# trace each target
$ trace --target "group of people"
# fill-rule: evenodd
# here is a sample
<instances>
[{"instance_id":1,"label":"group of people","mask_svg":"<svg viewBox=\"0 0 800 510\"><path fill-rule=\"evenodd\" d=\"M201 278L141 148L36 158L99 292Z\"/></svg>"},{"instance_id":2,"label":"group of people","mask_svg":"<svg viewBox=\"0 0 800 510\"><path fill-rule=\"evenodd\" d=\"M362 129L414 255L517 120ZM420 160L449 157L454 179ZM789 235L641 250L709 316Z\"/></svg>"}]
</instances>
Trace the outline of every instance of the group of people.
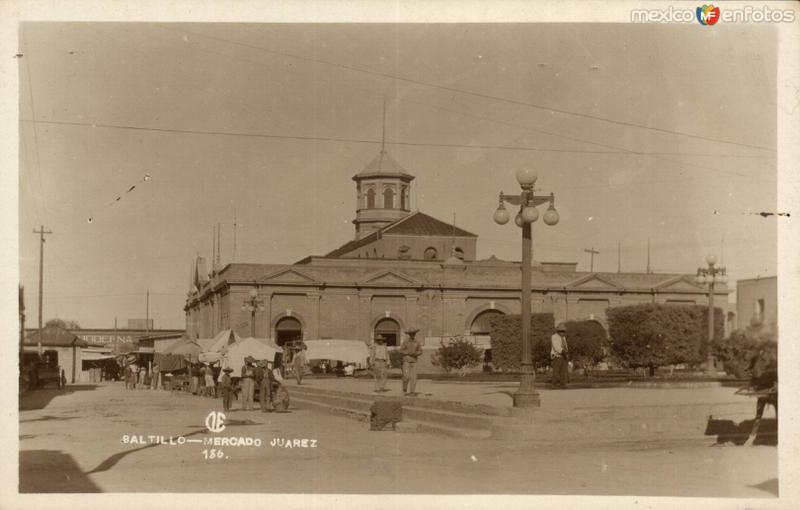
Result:
<instances>
[{"instance_id":1,"label":"group of people","mask_svg":"<svg viewBox=\"0 0 800 510\"><path fill-rule=\"evenodd\" d=\"M405 332L409 336L403 343L398 351L402 356L402 387L404 396L416 396L417 366L417 361L422 352L422 344L416 340L417 329L411 329ZM391 361L389 351L386 345L386 338L382 335L377 335L370 351L370 361L375 381L375 392L389 391L385 388L388 377L388 371L391 365Z\"/></svg>"},{"instance_id":2,"label":"group of people","mask_svg":"<svg viewBox=\"0 0 800 510\"><path fill-rule=\"evenodd\" d=\"M260 411L266 413L280 410L287 411L289 404L289 395L282 383L283 377L281 358L277 356L272 363L265 360L257 361L252 356L247 356L241 369L238 389L231 376L233 368L224 368L219 385L223 400L223 408L226 412L231 410L231 404L237 390L241 391L241 410L257 410L254 404L255 391L258 387Z\"/></svg>"},{"instance_id":3,"label":"group of people","mask_svg":"<svg viewBox=\"0 0 800 510\"><path fill-rule=\"evenodd\" d=\"M161 374L157 363L153 363L151 368L148 371L148 366L144 364L140 366L135 362L127 365L124 370L124 380L126 389L149 389L154 390L161 389Z\"/></svg>"}]
</instances>

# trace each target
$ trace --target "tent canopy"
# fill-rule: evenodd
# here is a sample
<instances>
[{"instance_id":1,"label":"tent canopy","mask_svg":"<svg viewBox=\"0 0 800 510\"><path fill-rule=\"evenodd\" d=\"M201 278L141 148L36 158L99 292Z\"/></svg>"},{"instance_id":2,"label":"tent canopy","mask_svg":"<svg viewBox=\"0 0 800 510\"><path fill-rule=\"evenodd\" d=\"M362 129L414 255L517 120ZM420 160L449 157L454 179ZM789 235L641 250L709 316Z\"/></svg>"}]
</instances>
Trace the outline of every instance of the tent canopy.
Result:
<instances>
[{"instance_id":1,"label":"tent canopy","mask_svg":"<svg viewBox=\"0 0 800 510\"><path fill-rule=\"evenodd\" d=\"M180 356L196 361L202 349L199 344L194 341L187 339L171 345L164 351L163 355L173 355Z\"/></svg>"},{"instance_id":2,"label":"tent canopy","mask_svg":"<svg viewBox=\"0 0 800 510\"><path fill-rule=\"evenodd\" d=\"M363 341L353 340L325 339L327 340L307 340L303 342L307 345L306 359L326 359L366 365L367 358L369 354L367 345Z\"/></svg>"},{"instance_id":3,"label":"tent canopy","mask_svg":"<svg viewBox=\"0 0 800 510\"><path fill-rule=\"evenodd\" d=\"M276 345L269 342L265 339L260 339L248 337L225 347L222 351L220 360L222 368L229 367L234 370L234 375L238 375L244 363L245 357L250 356L258 360L273 360L276 352L282 352L282 349Z\"/></svg>"},{"instance_id":4,"label":"tent canopy","mask_svg":"<svg viewBox=\"0 0 800 510\"><path fill-rule=\"evenodd\" d=\"M229 345L241 340L241 337L234 331L230 329L226 329L219 332L213 339L209 346L203 349L204 352L220 352Z\"/></svg>"}]
</instances>

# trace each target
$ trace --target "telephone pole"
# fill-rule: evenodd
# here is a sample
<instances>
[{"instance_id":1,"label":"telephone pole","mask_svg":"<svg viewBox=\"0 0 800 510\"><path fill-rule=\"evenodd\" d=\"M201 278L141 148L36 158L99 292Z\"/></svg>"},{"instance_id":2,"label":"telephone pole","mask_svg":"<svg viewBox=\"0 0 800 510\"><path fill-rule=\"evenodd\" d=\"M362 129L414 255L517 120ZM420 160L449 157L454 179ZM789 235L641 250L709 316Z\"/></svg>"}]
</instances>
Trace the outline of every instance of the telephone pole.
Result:
<instances>
[{"instance_id":1,"label":"telephone pole","mask_svg":"<svg viewBox=\"0 0 800 510\"><path fill-rule=\"evenodd\" d=\"M53 233L49 230L45 230L43 224L38 231L34 229L33 233L40 235L40 248L39 281L38 312L38 327L39 333L37 347L40 355L42 351L42 346L41 344L43 332L42 318L43 296L43 248L45 240L44 236Z\"/></svg>"},{"instance_id":2,"label":"telephone pole","mask_svg":"<svg viewBox=\"0 0 800 510\"><path fill-rule=\"evenodd\" d=\"M146 334L149 334L149 289L147 289L146 294L146 320L145 324Z\"/></svg>"},{"instance_id":3,"label":"telephone pole","mask_svg":"<svg viewBox=\"0 0 800 510\"><path fill-rule=\"evenodd\" d=\"M621 242L618 242L618 266L617 273L621 273Z\"/></svg>"},{"instance_id":4,"label":"telephone pole","mask_svg":"<svg viewBox=\"0 0 800 510\"><path fill-rule=\"evenodd\" d=\"M595 250L593 247L589 249L584 249L584 252L589 253L590 253L591 258L590 259L590 272L593 272L593 265L594 255L598 254L601 252Z\"/></svg>"}]
</instances>

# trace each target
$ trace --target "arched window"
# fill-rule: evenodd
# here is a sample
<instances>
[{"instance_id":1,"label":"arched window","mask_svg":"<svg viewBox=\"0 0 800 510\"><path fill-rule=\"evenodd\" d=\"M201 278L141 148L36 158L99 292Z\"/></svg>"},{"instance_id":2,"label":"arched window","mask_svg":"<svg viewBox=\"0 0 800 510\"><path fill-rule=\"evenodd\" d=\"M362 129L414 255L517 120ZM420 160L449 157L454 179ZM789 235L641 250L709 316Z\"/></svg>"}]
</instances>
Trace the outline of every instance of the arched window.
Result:
<instances>
[{"instance_id":1,"label":"arched window","mask_svg":"<svg viewBox=\"0 0 800 510\"><path fill-rule=\"evenodd\" d=\"M454 256L460 260L464 261L464 253L462 248L456 247L454 250Z\"/></svg>"},{"instance_id":2,"label":"arched window","mask_svg":"<svg viewBox=\"0 0 800 510\"><path fill-rule=\"evenodd\" d=\"M473 335L489 335L491 332L491 321L496 318L505 315L504 313L498 310L490 309L477 315L470 326L470 333Z\"/></svg>"},{"instance_id":3,"label":"arched window","mask_svg":"<svg viewBox=\"0 0 800 510\"><path fill-rule=\"evenodd\" d=\"M386 340L386 346L395 346L399 344L400 334L400 326L396 320L389 318L382 319L376 324L374 332L375 336L382 335Z\"/></svg>"},{"instance_id":4,"label":"arched window","mask_svg":"<svg viewBox=\"0 0 800 510\"><path fill-rule=\"evenodd\" d=\"M369 188L366 193L366 207L367 209L371 209L375 208L375 193L374 189L370 188Z\"/></svg>"},{"instance_id":5,"label":"arched window","mask_svg":"<svg viewBox=\"0 0 800 510\"><path fill-rule=\"evenodd\" d=\"M433 247L428 247L424 252L424 259L427 260L435 260L438 258L438 254L437 250Z\"/></svg>"},{"instance_id":6,"label":"arched window","mask_svg":"<svg viewBox=\"0 0 800 510\"><path fill-rule=\"evenodd\" d=\"M383 193L384 202L383 207L386 209L394 209L394 196L395 194L392 188L386 188Z\"/></svg>"},{"instance_id":7,"label":"arched window","mask_svg":"<svg viewBox=\"0 0 800 510\"><path fill-rule=\"evenodd\" d=\"M275 334L276 344L280 346L302 339L302 326L299 320L293 317L284 317L278 321L275 327Z\"/></svg>"}]
</instances>

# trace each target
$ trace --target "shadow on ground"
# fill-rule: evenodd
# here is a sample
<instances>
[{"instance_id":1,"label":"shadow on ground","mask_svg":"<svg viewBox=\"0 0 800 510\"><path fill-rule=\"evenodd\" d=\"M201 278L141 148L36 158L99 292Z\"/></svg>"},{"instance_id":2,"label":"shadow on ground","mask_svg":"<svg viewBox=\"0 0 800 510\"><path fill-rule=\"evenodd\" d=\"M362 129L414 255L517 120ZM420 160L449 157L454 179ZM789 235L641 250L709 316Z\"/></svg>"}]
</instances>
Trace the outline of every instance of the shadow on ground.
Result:
<instances>
[{"instance_id":1,"label":"shadow on ground","mask_svg":"<svg viewBox=\"0 0 800 510\"><path fill-rule=\"evenodd\" d=\"M99 488L84 474L71 456L60 451L50 450L21 450L19 456L19 493L82 493L101 492Z\"/></svg>"},{"instance_id":2,"label":"shadow on ground","mask_svg":"<svg viewBox=\"0 0 800 510\"><path fill-rule=\"evenodd\" d=\"M747 440L753 427L755 420L751 419L737 423L731 420L720 420L709 417L704 435L711 436L717 436L717 444L733 443L735 445L743 445ZM777 419L764 419L762 417L758 433L753 442L754 445L760 445L777 446Z\"/></svg>"},{"instance_id":3,"label":"shadow on ground","mask_svg":"<svg viewBox=\"0 0 800 510\"><path fill-rule=\"evenodd\" d=\"M68 395L80 391L92 391L96 389L98 385L69 385L62 389L40 389L29 391L19 398L19 410L23 411L43 409L56 397Z\"/></svg>"}]
</instances>

